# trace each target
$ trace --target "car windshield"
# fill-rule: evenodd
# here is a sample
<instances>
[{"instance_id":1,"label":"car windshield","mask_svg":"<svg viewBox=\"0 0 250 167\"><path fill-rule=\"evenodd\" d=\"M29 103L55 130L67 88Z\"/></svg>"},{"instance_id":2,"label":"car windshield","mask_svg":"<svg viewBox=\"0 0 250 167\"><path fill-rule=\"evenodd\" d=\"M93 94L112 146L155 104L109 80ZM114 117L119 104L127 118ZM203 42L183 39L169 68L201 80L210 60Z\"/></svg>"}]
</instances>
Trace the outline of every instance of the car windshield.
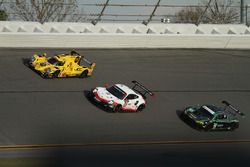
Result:
<instances>
[{"instance_id":1,"label":"car windshield","mask_svg":"<svg viewBox=\"0 0 250 167\"><path fill-rule=\"evenodd\" d=\"M205 108L204 106L200 107L199 109L194 112L194 113L197 117L204 118L212 119L214 116L213 114L206 109ZM211 110L211 109L207 107L207 108Z\"/></svg>"},{"instance_id":2,"label":"car windshield","mask_svg":"<svg viewBox=\"0 0 250 167\"><path fill-rule=\"evenodd\" d=\"M118 87L114 85L115 86L112 86L108 88L107 87L107 91L113 95L114 96L120 99L123 99L126 95L126 93Z\"/></svg>"},{"instance_id":3,"label":"car windshield","mask_svg":"<svg viewBox=\"0 0 250 167\"><path fill-rule=\"evenodd\" d=\"M56 60L58 59L52 58L48 60L49 63L57 66L62 66L64 63L60 61Z\"/></svg>"}]
</instances>

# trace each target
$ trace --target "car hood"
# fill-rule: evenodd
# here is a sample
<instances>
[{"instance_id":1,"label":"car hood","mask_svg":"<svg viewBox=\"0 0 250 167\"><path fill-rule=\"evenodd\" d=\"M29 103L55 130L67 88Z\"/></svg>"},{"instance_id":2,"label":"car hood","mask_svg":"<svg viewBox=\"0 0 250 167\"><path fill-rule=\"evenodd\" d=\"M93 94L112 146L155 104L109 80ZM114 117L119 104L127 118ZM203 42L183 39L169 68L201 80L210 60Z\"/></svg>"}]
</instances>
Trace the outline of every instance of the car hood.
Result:
<instances>
[{"instance_id":1,"label":"car hood","mask_svg":"<svg viewBox=\"0 0 250 167\"><path fill-rule=\"evenodd\" d=\"M42 63L38 63L34 65L34 68L39 71L44 71L46 69L50 68L52 71L57 70L57 67L53 66L55 65L50 64L47 62L40 62Z\"/></svg>"},{"instance_id":2,"label":"car hood","mask_svg":"<svg viewBox=\"0 0 250 167\"><path fill-rule=\"evenodd\" d=\"M106 88L97 87L99 88L95 88L97 89L97 93L99 97L108 101L112 101L117 102L121 99L119 99L107 91Z\"/></svg>"}]
</instances>

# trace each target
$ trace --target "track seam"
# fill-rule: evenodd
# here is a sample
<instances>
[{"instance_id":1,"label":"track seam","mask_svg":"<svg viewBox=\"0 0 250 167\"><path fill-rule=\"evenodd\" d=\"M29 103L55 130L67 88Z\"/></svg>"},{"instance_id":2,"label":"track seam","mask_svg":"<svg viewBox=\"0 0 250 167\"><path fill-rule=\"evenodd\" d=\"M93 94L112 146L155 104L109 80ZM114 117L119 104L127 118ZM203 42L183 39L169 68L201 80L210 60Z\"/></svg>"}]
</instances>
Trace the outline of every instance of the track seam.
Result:
<instances>
[{"instance_id":1,"label":"track seam","mask_svg":"<svg viewBox=\"0 0 250 167\"><path fill-rule=\"evenodd\" d=\"M138 142L116 142L100 143L96 143L76 144L36 144L12 145L0 145L0 151L17 150L32 150L39 149L58 148L78 148L94 146L124 146L152 145L178 145L197 144L239 144L246 143L250 144L250 140L199 140L197 141L158 141Z\"/></svg>"},{"instance_id":2,"label":"track seam","mask_svg":"<svg viewBox=\"0 0 250 167\"><path fill-rule=\"evenodd\" d=\"M152 90L152 92L161 93L203 93L216 92L214 93L227 92L229 93L234 92L250 92L250 89L247 89L243 90ZM5 91L0 91L0 94L10 94L27 93L77 93L86 91L88 90L50 90L52 91L44 90L45 91L41 90L27 91L11 91L3 90Z\"/></svg>"}]
</instances>

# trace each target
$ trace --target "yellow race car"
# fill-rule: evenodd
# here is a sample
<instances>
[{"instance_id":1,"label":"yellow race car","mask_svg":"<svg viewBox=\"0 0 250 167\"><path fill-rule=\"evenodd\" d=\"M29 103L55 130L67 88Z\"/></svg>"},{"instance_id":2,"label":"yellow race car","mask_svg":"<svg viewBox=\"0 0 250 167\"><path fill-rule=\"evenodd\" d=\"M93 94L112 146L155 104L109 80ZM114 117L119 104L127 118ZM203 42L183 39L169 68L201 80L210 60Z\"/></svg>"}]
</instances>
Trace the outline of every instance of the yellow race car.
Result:
<instances>
[{"instance_id":1,"label":"yellow race car","mask_svg":"<svg viewBox=\"0 0 250 167\"><path fill-rule=\"evenodd\" d=\"M77 77L84 78L90 76L91 76L94 69L96 65L95 63L92 63L75 51L71 51L71 53L69 54L59 54L52 57L47 57L47 54L45 53L42 55L34 54L32 58L30 59L28 63L29 67L36 71L37 72L44 78L56 78ZM81 65L82 64L82 60L87 63L90 66L88 67Z\"/></svg>"}]
</instances>

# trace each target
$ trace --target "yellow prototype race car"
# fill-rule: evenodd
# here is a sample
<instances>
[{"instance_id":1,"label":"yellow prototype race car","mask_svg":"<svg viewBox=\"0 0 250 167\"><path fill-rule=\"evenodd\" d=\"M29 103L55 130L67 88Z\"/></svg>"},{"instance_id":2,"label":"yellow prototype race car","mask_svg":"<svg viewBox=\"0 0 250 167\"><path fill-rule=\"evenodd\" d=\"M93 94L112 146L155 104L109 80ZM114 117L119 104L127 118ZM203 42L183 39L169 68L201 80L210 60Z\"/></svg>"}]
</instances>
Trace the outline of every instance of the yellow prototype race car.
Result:
<instances>
[{"instance_id":1,"label":"yellow prototype race car","mask_svg":"<svg viewBox=\"0 0 250 167\"><path fill-rule=\"evenodd\" d=\"M52 57L47 57L46 52L42 55L34 54L32 58L30 59L28 63L29 67L36 71L38 73L44 78L56 78L77 77L84 78L90 76L91 76L94 69L96 65L95 63L92 63L75 51L71 51L71 53L69 54L59 54ZM81 65L83 60L85 62L90 66L88 67Z\"/></svg>"}]
</instances>

